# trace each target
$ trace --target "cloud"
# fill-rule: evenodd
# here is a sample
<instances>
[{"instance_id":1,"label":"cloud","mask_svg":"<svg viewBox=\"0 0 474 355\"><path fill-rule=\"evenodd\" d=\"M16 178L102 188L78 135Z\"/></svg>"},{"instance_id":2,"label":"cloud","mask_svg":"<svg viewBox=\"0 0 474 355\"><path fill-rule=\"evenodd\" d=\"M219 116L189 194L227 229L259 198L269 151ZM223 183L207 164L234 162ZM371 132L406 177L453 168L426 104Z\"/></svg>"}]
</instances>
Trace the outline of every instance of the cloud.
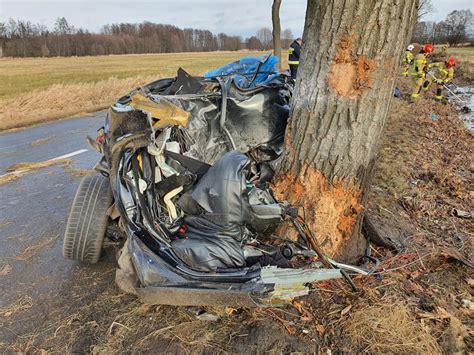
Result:
<instances>
[{"instance_id":1,"label":"cloud","mask_svg":"<svg viewBox=\"0 0 474 355\"><path fill-rule=\"evenodd\" d=\"M138 23L145 21L167 24L172 24L182 28L192 27L210 30L215 33L224 32L230 34L246 37L253 35L260 27L271 27L271 8L272 0L142 0L135 1L122 0L0 0L0 21L5 21L9 18L28 20L34 23L42 23L52 28L57 17L66 17L71 24L78 28L82 27L92 31L98 31L104 24L121 22ZM283 29L290 28L295 36L300 36L303 30L306 7L306 0L283 0L281 7L281 24ZM440 21L453 9L473 8L472 0L432 0L437 12L427 15L426 19Z\"/></svg>"}]
</instances>

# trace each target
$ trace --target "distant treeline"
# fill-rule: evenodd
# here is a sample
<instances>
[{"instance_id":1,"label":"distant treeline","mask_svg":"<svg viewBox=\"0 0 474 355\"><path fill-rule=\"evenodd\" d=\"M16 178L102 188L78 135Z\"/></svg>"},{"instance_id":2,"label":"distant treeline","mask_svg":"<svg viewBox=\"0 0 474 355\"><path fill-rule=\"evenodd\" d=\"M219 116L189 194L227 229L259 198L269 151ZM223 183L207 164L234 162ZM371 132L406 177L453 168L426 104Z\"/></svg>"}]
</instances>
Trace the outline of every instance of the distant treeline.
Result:
<instances>
[{"instance_id":1,"label":"distant treeline","mask_svg":"<svg viewBox=\"0 0 474 355\"><path fill-rule=\"evenodd\" d=\"M124 23L105 25L99 33L92 33L83 29L76 29L64 18L58 18L52 31L42 24L33 24L28 21L10 19L7 23L0 23L0 55L6 56L21 57L78 56L121 54L160 53L183 52L198 52L222 50L235 51L242 49L259 50L267 50L272 48L272 35L270 28L262 28L253 36L244 40L239 36L232 36L224 33L214 34L210 31L190 28L182 29L172 25L167 25L145 22L138 24ZM291 30L287 29L282 32L283 45L288 47L292 39Z\"/></svg>"},{"instance_id":2,"label":"distant treeline","mask_svg":"<svg viewBox=\"0 0 474 355\"><path fill-rule=\"evenodd\" d=\"M412 38L413 42L422 43L429 43L440 44L448 43L451 45L456 45L471 41L472 39L473 13L469 10L456 10L448 14L444 21L437 22L429 21L421 21L416 24Z\"/></svg>"}]
</instances>

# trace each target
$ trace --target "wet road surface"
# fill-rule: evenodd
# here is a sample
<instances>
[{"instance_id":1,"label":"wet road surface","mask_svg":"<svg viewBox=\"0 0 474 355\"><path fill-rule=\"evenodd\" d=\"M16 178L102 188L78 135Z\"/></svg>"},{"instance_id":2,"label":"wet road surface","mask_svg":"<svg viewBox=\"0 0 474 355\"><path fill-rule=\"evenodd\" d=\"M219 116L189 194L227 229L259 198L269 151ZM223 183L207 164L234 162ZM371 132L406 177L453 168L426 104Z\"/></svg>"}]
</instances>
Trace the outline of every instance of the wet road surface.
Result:
<instances>
[{"instance_id":1,"label":"wet road surface","mask_svg":"<svg viewBox=\"0 0 474 355\"><path fill-rule=\"evenodd\" d=\"M100 155L87 145L85 138L88 135L95 137L97 128L103 124L105 113L100 112L93 115L54 122L16 131L0 133L0 175L5 174L8 167L21 162L37 162L49 160L73 152L70 166L59 165L33 170L18 179L0 186L0 343L12 342L24 332L29 332L34 328L40 329L42 324L50 317L56 316L61 307L87 302L87 297L100 290L100 282L113 282L114 259L109 257L105 261L96 265L88 266L64 259L62 255L62 239L70 207L77 187L81 178L79 172L92 168ZM23 305L24 310L10 312L12 305Z\"/></svg>"}]
</instances>

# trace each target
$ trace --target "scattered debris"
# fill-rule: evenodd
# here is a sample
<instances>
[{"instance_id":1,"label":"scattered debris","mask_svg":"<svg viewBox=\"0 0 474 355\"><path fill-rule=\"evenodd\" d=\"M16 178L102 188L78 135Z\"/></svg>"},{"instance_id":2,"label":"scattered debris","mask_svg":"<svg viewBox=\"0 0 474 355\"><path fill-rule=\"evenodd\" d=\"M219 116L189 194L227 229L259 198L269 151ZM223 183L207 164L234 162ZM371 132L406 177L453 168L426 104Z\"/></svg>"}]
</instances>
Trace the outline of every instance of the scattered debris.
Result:
<instances>
[{"instance_id":1,"label":"scattered debris","mask_svg":"<svg viewBox=\"0 0 474 355\"><path fill-rule=\"evenodd\" d=\"M403 95L401 91L398 87L395 87L394 92L394 97L400 98L404 96Z\"/></svg>"},{"instance_id":2,"label":"scattered debris","mask_svg":"<svg viewBox=\"0 0 474 355\"><path fill-rule=\"evenodd\" d=\"M453 215L459 218L468 219L472 219L474 214L472 213L474 212L469 212L457 209L453 209Z\"/></svg>"},{"instance_id":3,"label":"scattered debris","mask_svg":"<svg viewBox=\"0 0 474 355\"><path fill-rule=\"evenodd\" d=\"M219 316L216 315L208 312L202 309L201 309L196 312L196 318L203 321L215 321L219 320Z\"/></svg>"},{"instance_id":4,"label":"scattered debris","mask_svg":"<svg viewBox=\"0 0 474 355\"><path fill-rule=\"evenodd\" d=\"M474 302L470 300L466 299L462 299L462 305L472 311L474 311Z\"/></svg>"}]
</instances>

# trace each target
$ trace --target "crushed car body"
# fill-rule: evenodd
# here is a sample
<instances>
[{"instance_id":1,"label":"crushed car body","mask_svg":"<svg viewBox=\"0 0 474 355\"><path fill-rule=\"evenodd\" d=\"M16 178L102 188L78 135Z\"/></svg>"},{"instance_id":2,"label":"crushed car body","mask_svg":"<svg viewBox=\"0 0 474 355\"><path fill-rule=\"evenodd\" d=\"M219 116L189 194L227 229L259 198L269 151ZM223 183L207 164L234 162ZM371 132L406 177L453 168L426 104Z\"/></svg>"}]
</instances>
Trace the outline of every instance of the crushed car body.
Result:
<instances>
[{"instance_id":1,"label":"crushed car body","mask_svg":"<svg viewBox=\"0 0 474 355\"><path fill-rule=\"evenodd\" d=\"M123 290L137 294L147 303L181 305L230 305L247 307L279 304L307 294L313 282L343 277L345 272L338 268L315 268L313 263L297 268L291 267L295 258L315 257L302 232L297 242L275 235L276 227L287 218L298 224L298 210L286 202L276 200L269 185L274 173L273 163L281 155L293 84L290 78L276 70L276 58L271 55L257 58L246 58L218 69L202 77L193 77L180 68L176 78L158 80L135 90L118 100L109 110L104 128L106 138L102 143L89 139L90 143L103 155L95 168L100 174L80 184L65 233L64 255L71 259L96 262L104 236L124 242L118 262L116 281ZM109 185L111 201L80 216L74 211L83 211L91 185L99 183ZM77 226L87 223L87 218L98 218L93 222L100 226L87 235Z\"/></svg>"}]
</instances>

